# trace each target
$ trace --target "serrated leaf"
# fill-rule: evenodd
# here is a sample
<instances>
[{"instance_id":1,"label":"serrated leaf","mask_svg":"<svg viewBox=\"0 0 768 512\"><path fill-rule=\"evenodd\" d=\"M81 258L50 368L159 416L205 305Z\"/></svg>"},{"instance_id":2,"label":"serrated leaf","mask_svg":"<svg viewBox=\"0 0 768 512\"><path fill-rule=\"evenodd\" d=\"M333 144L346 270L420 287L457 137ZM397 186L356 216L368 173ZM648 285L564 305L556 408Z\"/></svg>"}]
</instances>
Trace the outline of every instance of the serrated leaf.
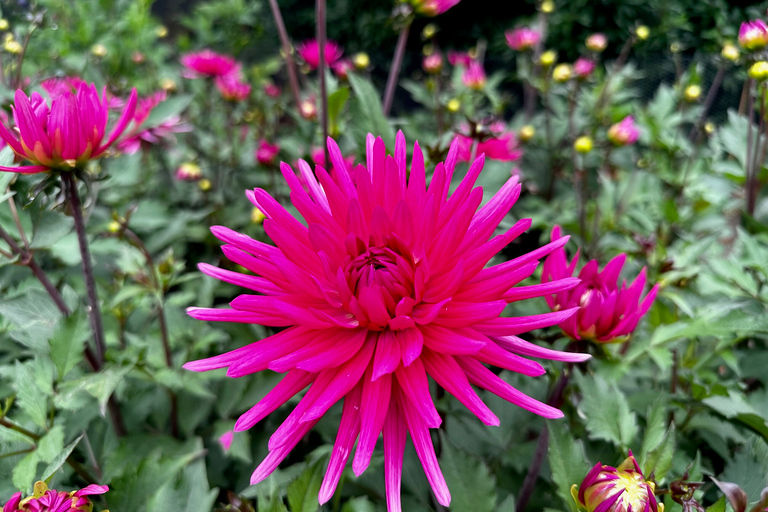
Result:
<instances>
[{"instance_id":1,"label":"serrated leaf","mask_svg":"<svg viewBox=\"0 0 768 512\"><path fill-rule=\"evenodd\" d=\"M25 364L16 361L15 367L16 371L16 380L15 384L17 393L17 399L22 410L39 426L43 428L47 428L47 396L39 387L35 382L32 374L32 370Z\"/></svg>"},{"instance_id":2,"label":"serrated leaf","mask_svg":"<svg viewBox=\"0 0 768 512\"><path fill-rule=\"evenodd\" d=\"M451 493L451 508L455 510L471 510L475 512L493 512L497 499L495 487L497 482L483 462L462 451L455 448L448 442L444 442L440 459L440 465Z\"/></svg>"},{"instance_id":3,"label":"serrated leaf","mask_svg":"<svg viewBox=\"0 0 768 512\"><path fill-rule=\"evenodd\" d=\"M37 451L40 462L49 463L53 461L56 457L64 448L64 428L60 425L56 425L39 440L37 447Z\"/></svg>"},{"instance_id":4,"label":"serrated leaf","mask_svg":"<svg viewBox=\"0 0 768 512\"><path fill-rule=\"evenodd\" d=\"M641 466L644 466L649 452L660 444L664 438L666 427L667 405L667 400L665 396L659 396L648 409L647 418L647 423L639 459Z\"/></svg>"},{"instance_id":5,"label":"serrated leaf","mask_svg":"<svg viewBox=\"0 0 768 512\"><path fill-rule=\"evenodd\" d=\"M586 426L591 438L605 440L623 448L629 447L637 432L638 428L635 414L630 412L627 400L623 393L614 385L610 385L598 375L584 376L578 373L576 379L583 393L583 401L578 405L586 420Z\"/></svg>"},{"instance_id":6,"label":"serrated leaf","mask_svg":"<svg viewBox=\"0 0 768 512\"><path fill-rule=\"evenodd\" d=\"M41 480L48 482L52 477L63 465L84 436L83 433L74 440L68 444L53 458L45 469L42 474Z\"/></svg>"},{"instance_id":7,"label":"serrated leaf","mask_svg":"<svg viewBox=\"0 0 768 512\"><path fill-rule=\"evenodd\" d=\"M557 492L569 510L577 510L571 494L570 490L573 484L578 484L583 480L590 468L585 457L581 441L575 440L562 421L548 420L547 427L549 434L549 442L548 457L553 479L557 487Z\"/></svg>"},{"instance_id":8,"label":"serrated leaf","mask_svg":"<svg viewBox=\"0 0 768 512\"><path fill-rule=\"evenodd\" d=\"M51 352L51 357L56 368L59 380L63 379L83 358L83 349L86 339L90 336L90 331L88 323L82 314L78 312L61 319L57 325L54 334L49 341Z\"/></svg>"},{"instance_id":9,"label":"serrated leaf","mask_svg":"<svg viewBox=\"0 0 768 512\"><path fill-rule=\"evenodd\" d=\"M322 482L325 459L323 458L310 465L294 480L288 485L287 492L288 501L291 512L316 512L319 507L318 494Z\"/></svg>"},{"instance_id":10,"label":"serrated leaf","mask_svg":"<svg viewBox=\"0 0 768 512\"><path fill-rule=\"evenodd\" d=\"M506 499L502 501L498 507L497 507L495 512L516 512L516 500L514 495L509 495Z\"/></svg>"},{"instance_id":11,"label":"serrated leaf","mask_svg":"<svg viewBox=\"0 0 768 512\"><path fill-rule=\"evenodd\" d=\"M38 289L30 289L20 296L13 297L0 301L0 314L15 326L9 333L13 339L36 351L43 352L48 350L48 341L53 334L56 323L62 315L46 293Z\"/></svg>"},{"instance_id":12,"label":"serrated leaf","mask_svg":"<svg viewBox=\"0 0 768 512\"><path fill-rule=\"evenodd\" d=\"M50 211L45 211L36 222L30 244L33 249L41 249L50 247L72 231L74 224L74 219L61 213Z\"/></svg>"},{"instance_id":13,"label":"serrated leaf","mask_svg":"<svg viewBox=\"0 0 768 512\"><path fill-rule=\"evenodd\" d=\"M357 122L358 128L366 132L382 137L386 147L393 147L395 135L394 131L384 114L379 94L369 80L358 76L353 73L348 74L349 81L355 94L355 99L363 115Z\"/></svg>"},{"instance_id":14,"label":"serrated leaf","mask_svg":"<svg viewBox=\"0 0 768 512\"><path fill-rule=\"evenodd\" d=\"M12 476L13 484L19 491L26 492L31 488L36 476L36 469L39 461L38 452L34 451L24 456L16 465L13 470Z\"/></svg>"},{"instance_id":15,"label":"serrated leaf","mask_svg":"<svg viewBox=\"0 0 768 512\"><path fill-rule=\"evenodd\" d=\"M218 489L210 489L204 462L198 461L183 469L175 481L169 481L153 496L148 505L148 512L208 512L212 509L218 494Z\"/></svg>"},{"instance_id":16,"label":"serrated leaf","mask_svg":"<svg viewBox=\"0 0 768 512\"><path fill-rule=\"evenodd\" d=\"M675 427L673 422L661 442L653 449L649 451L643 466L643 474L648 475L653 474L656 481L661 483L671 467L673 461L675 446Z\"/></svg>"}]
</instances>

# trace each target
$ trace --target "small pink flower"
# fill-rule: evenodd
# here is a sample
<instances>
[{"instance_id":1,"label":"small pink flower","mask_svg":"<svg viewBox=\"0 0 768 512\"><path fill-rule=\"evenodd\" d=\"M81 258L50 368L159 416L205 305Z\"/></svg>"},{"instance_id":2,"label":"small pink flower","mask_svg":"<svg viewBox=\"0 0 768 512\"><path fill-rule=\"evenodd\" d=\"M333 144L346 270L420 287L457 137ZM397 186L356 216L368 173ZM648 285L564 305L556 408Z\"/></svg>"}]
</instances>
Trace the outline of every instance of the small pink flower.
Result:
<instances>
[{"instance_id":1,"label":"small pink flower","mask_svg":"<svg viewBox=\"0 0 768 512\"><path fill-rule=\"evenodd\" d=\"M49 490L45 483L38 481L34 487L34 494L22 500L21 493L17 493L3 506L3 512L68 512L91 511L93 506L91 502L86 496L99 495L104 494L109 491L109 486L90 485L80 490L70 492Z\"/></svg>"},{"instance_id":2,"label":"small pink flower","mask_svg":"<svg viewBox=\"0 0 768 512\"><path fill-rule=\"evenodd\" d=\"M575 75L579 78L584 79L588 78L593 72L596 66L595 62L590 59L582 57L576 60L573 66L573 71Z\"/></svg>"},{"instance_id":3,"label":"small pink flower","mask_svg":"<svg viewBox=\"0 0 768 512\"><path fill-rule=\"evenodd\" d=\"M592 51L597 52L602 52L607 46L608 41L606 35L602 33L596 33L589 35L585 42L587 48Z\"/></svg>"},{"instance_id":4,"label":"small pink flower","mask_svg":"<svg viewBox=\"0 0 768 512\"><path fill-rule=\"evenodd\" d=\"M572 493L577 503L588 512L663 512L664 506L658 503L655 497L655 484L646 480L630 449L629 456L616 468L597 463L589 472L577 490L575 484Z\"/></svg>"},{"instance_id":5,"label":"small pink flower","mask_svg":"<svg viewBox=\"0 0 768 512\"><path fill-rule=\"evenodd\" d=\"M106 86L100 97L95 85L80 84L75 95L66 90L52 99L50 108L41 95L35 92L28 98L21 89L16 91L13 111L14 121L21 137L16 137L4 124L0 124L0 136L20 158L30 161L33 165L14 167L0 167L0 171L27 173L36 173L54 170L68 170L82 167L89 160L104 156L109 148L124 132L134 115L137 99L136 89L132 90L125 111L105 141L109 110Z\"/></svg>"},{"instance_id":6,"label":"small pink flower","mask_svg":"<svg viewBox=\"0 0 768 512\"><path fill-rule=\"evenodd\" d=\"M233 441L234 435L234 431L230 430L220 436L218 440L224 451L226 452L230 450Z\"/></svg>"},{"instance_id":7,"label":"small pink flower","mask_svg":"<svg viewBox=\"0 0 768 512\"><path fill-rule=\"evenodd\" d=\"M448 59L449 63L453 66L469 66L475 59L467 52L448 51Z\"/></svg>"},{"instance_id":8,"label":"small pink flower","mask_svg":"<svg viewBox=\"0 0 768 512\"><path fill-rule=\"evenodd\" d=\"M443 13L458 4L461 0L411 0L417 12L429 16L435 16Z\"/></svg>"},{"instance_id":9,"label":"small pink flower","mask_svg":"<svg viewBox=\"0 0 768 512\"><path fill-rule=\"evenodd\" d=\"M738 39L741 46L749 50L756 50L764 48L768 43L768 25L761 19L754 20L742 23L739 30Z\"/></svg>"},{"instance_id":10,"label":"small pink flower","mask_svg":"<svg viewBox=\"0 0 768 512\"><path fill-rule=\"evenodd\" d=\"M132 154L145 147L165 141L174 141L174 134L192 131L190 126L182 121L177 114L158 121L150 127L145 124L154 108L167 99L167 91L158 91L147 97L138 100L131 129L127 133L116 145L118 150L127 154Z\"/></svg>"},{"instance_id":11,"label":"small pink flower","mask_svg":"<svg viewBox=\"0 0 768 512\"><path fill-rule=\"evenodd\" d=\"M558 325L567 336L575 340L589 340L598 343L612 343L625 341L636 327L640 319L652 305L658 290L658 285L654 286L640 303L640 298L646 285L646 271L644 267L637 277L628 287L624 280L619 288L617 280L627 255L622 253L610 261L600 273L597 261L593 259L583 267L578 276L581 281L575 288L545 297L551 310L558 311L566 308L579 307L579 312ZM561 247L546 258L542 270L542 284L573 276L578 260L578 251L570 263L567 262L565 248ZM559 225L552 229L551 238L553 242L562 239Z\"/></svg>"},{"instance_id":12,"label":"small pink flower","mask_svg":"<svg viewBox=\"0 0 768 512\"><path fill-rule=\"evenodd\" d=\"M486 158L501 161L513 161L517 160L523 155L518 145L514 132L505 132L477 144L476 152L476 156L485 155ZM459 161L470 161L473 139L465 135L458 134L458 157Z\"/></svg>"},{"instance_id":13,"label":"small pink flower","mask_svg":"<svg viewBox=\"0 0 768 512\"><path fill-rule=\"evenodd\" d=\"M341 59L331 66L331 68L338 78L346 80L348 75L348 72L354 69L354 65L350 59Z\"/></svg>"},{"instance_id":14,"label":"small pink flower","mask_svg":"<svg viewBox=\"0 0 768 512\"><path fill-rule=\"evenodd\" d=\"M474 90L482 90L486 83L486 74L482 64L476 61L472 61L462 73L462 82L467 87Z\"/></svg>"},{"instance_id":15,"label":"small pink flower","mask_svg":"<svg viewBox=\"0 0 768 512\"><path fill-rule=\"evenodd\" d=\"M639 130L634 122L634 118L631 116L627 116L620 122L615 124L610 127L607 134L608 138L614 145L619 146L630 145L635 143L639 136Z\"/></svg>"},{"instance_id":16,"label":"small pink flower","mask_svg":"<svg viewBox=\"0 0 768 512\"><path fill-rule=\"evenodd\" d=\"M264 139L261 139L255 153L256 160L263 165L269 165L273 164L280 150L280 146L277 144L271 144Z\"/></svg>"},{"instance_id":17,"label":"small pink flower","mask_svg":"<svg viewBox=\"0 0 768 512\"><path fill-rule=\"evenodd\" d=\"M424 70L428 73L433 74L438 74L442 70L443 64L443 56L438 52L436 52L424 57L422 62L422 66Z\"/></svg>"},{"instance_id":18,"label":"small pink flower","mask_svg":"<svg viewBox=\"0 0 768 512\"><path fill-rule=\"evenodd\" d=\"M242 101L248 97L252 87L244 79L239 64L230 72L224 75L217 76L214 81L216 87L224 99L228 101L237 102Z\"/></svg>"},{"instance_id":19,"label":"small pink flower","mask_svg":"<svg viewBox=\"0 0 768 512\"><path fill-rule=\"evenodd\" d=\"M311 39L300 44L297 48L297 53L307 64L312 69L317 69L319 65L319 45L316 39ZM325 47L325 66L331 67L342 57L343 51L339 45L335 41L327 40Z\"/></svg>"},{"instance_id":20,"label":"small pink flower","mask_svg":"<svg viewBox=\"0 0 768 512\"><path fill-rule=\"evenodd\" d=\"M217 53L209 49L205 49L201 51L189 53L182 56L181 61L182 65L189 71L188 78L195 78L202 76L216 77L224 75L234 70L237 66L236 60L230 56Z\"/></svg>"},{"instance_id":21,"label":"small pink flower","mask_svg":"<svg viewBox=\"0 0 768 512\"><path fill-rule=\"evenodd\" d=\"M537 30L527 27L520 27L515 29L505 32L505 36L509 47L517 51L531 50L538 44L541 39L541 32Z\"/></svg>"},{"instance_id":22,"label":"small pink flower","mask_svg":"<svg viewBox=\"0 0 768 512\"><path fill-rule=\"evenodd\" d=\"M267 96L273 98L279 98L281 94L281 89L276 85L272 83L268 83L264 85L264 91Z\"/></svg>"}]
</instances>

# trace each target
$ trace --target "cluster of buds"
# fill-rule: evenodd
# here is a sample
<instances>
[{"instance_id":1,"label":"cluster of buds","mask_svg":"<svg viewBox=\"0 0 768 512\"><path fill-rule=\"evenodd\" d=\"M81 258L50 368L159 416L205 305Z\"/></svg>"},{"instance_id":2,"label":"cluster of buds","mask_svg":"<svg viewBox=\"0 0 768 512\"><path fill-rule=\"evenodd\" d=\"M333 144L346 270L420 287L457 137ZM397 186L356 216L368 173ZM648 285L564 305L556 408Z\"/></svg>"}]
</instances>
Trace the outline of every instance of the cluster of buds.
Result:
<instances>
[{"instance_id":1,"label":"cluster of buds","mask_svg":"<svg viewBox=\"0 0 768 512\"><path fill-rule=\"evenodd\" d=\"M83 489L77 491L67 492L48 489L46 482L38 481L34 486L32 495L22 500L20 492L13 495L9 501L3 507L3 512L89 512L93 511L93 505L87 496L104 494L110 489L106 486L90 485Z\"/></svg>"}]
</instances>

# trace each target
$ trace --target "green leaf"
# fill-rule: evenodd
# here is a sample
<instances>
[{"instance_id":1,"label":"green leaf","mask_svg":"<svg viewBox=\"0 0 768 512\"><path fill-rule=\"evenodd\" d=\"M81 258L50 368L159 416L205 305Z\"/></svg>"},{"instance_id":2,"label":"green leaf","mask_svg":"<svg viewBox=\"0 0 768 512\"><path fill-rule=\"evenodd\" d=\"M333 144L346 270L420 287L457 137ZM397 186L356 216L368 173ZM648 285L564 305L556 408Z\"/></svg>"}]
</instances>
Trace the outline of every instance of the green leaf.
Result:
<instances>
[{"instance_id":1,"label":"green leaf","mask_svg":"<svg viewBox=\"0 0 768 512\"><path fill-rule=\"evenodd\" d=\"M13 151L10 146L6 145L0 152L0 166L11 166L15 158ZM9 173L3 172L3 174L0 178L0 191L4 191L8 186L15 176L15 174L8 172Z\"/></svg>"},{"instance_id":2,"label":"green leaf","mask_svg":"<svg viewBox=\"0 0 768 512\"><path fill-rule=\"evenodd\" d=\"M768 440L768 423L743 396L736 391L730 390L728 396L713 396L702 400L703 403L712 409L715 413L719 414L732 421L734 420Z\"/></svg>"},{"instance_id":3,"label":"green leaf","mask_svg":"<svg viewBox=\"0 0 768 512\"><path fill-rule=\"evenodd\" d=\"M451 509L456 510L464 510L476 512L493 512L497 499L495 487L496 483L495 478L489 471L484 463L466 453L455 448L449 443L444 440L440 461L440 465L451 493Z\"/></svg>"},{"instance_id":4,"label":"green leaf","mask_svg":"<svg viewBox=\"0 0 768 512\"><path fill-rule=\"evenodd\" d=\"M43 428L47 428L47 396L39 387L34 380L32 372L28 364L23 364L16 360L15 368L16 370L16 388L18 401L21 408L37 425Z\"/></svg>"},{"instance_id":5,"label":"green leaf","mask_svg":"<svg viewBox=\"0 0 768 512\"><path fill-rule=\"evenodd\" d=\"M557 492L570 511L576 511L576 506L570 490L574 484L578 485L583 480L590 468L585 458L583 447L581 441L576 441L566 427L564 421L552 420L547 420L547 426L549 433L549 442L548 457L553 479L557 487Z\"/></svg>"},{"instance_id":6,"label":"green leaf","mask_svg":"<svg viewBox=\"0 0 768 512\"><path fill-rule=\"evenodd\" d=\"M376 509L373 503L370 502L367 497L363 496L364 497L359 497L348 500L344 505L341 510L341 512L375 512Z\"/></svg>"},{"instance_id":7,"label":"green leaf","mask_svg":"<svg viewBox=\"0 0 768 512\"><path fill-rule=\"evenodd\" d=\"M145 129L157 126L170 117L177 116L181 114L187 107L193 99L193 95L180 95L168 99L162 102L153 108L148 118L142 123L141 128Z\"/></svg>"},{"instance_id":8,"label":"green leaf","mask_svg":"<svg viewBox=\"0 0 768 512\"><path fill-rule=\"evenodd\" d=\"M63 379L83 358L83 349L85 342L90 335L90 331L88 323L82 314L78 312L60 320L53 336L49 341L51 352L51 356L57 371L59 380Z\"/></svg>"},{"instance_id":9,"label":"green leaf","mask_svg":"<svg viewBox=\"0 0 768 512\"><path fill-rule=\"evenodd\" d=\"M662 395L654 401L654 403L648 408L647 423L639 459L641 466L644 466L649 452L660 444L664 438L666 427L667 403L666 396Z\"/></svg>"},{"instance_id":10,"label":"green leaf","mask_svg":"<svg viewBox=\"0 0 768 512\"><path fill-rule=\"evenodd\" d=\"M38 453L35 451L24 456L14 467L12 476L13 484L19 491L26 492L30 489L35 480L37 467L39 460Z\"/></svg>"},{"instance_id":11,"label":"green leaf","mask_svg":"<svg viewBox=\"0 0 768 512\"><path fill-rule=\"evenodd\" d=\"M516 512L516 500L514 495L509 495L506 499L502 501L500 505L497 507L495 512Z\"/></svg>"},{"instance_id":12,"label":"green leaf","mask_svg":"<svg viewBox=\"0 0 768 512\"><path fill-rule=\"evenodd\" d=\"M210 489L206 472L205 463L198 461L183 469L175 481L169 481L153 496L148 505L148 512L210 512L216 500L218 489Z\"/></svg>"},{"instance_id":13,"label":"green leaf","mask_svg":"<svg viewBox=\"0 0 768 512\"><path fill-rule=\"evenodd\" d=\"M15 340L36 351L43 352L48 350L48 341L53 334L55 326L61 314L50 298L42 289L29 289L22 295L0 301L0 312L15 328L10 330L9 335Z\"/></svg>"},{"instance_id":14,"label":"green leaf","mask_svg":"<svg viewBox=\"0 0 768 512\"><path fill-rule=\"evenodd\" d=\"M393 147L395 136L394 130L384 115L379 93L375 89L370 81L364 78L358 76L353 73L348 73L349 81L355 94L355 99L362 115L359 119L356 120L358 129L371 133L375 136L381 136L387 147Z\"/></svg>"},{"instance_id":15,"label":"green leaf","mask_svg":"<svg viewBox=\"0 0 768 512\"><path fill-rule=\"evenodd\" d=\"M74 440L68 444L53 458L45 469L42 474L41 480L48 482L53 476L63 465L84 436L83 433Z\"/></svg>"},{"instance_id":16,"label":"green leaf","mask_svg":"<svg viewBox=\"0 0 768 512\"><path fill-rule=\"evenodd\" d=\"M337 125L338 118L346 103L349 97L350 91L349 87L343 87L328 96L328 113L330 125L333 127Z\"/></svg>"},{"instance_id":17,"label":"green leaf","mask_svg":"<svg viewBox=\"0 0 768 512\"><path fill-rule=\"evenodd\" d=\"M725 496L721 496L715 503L706 508L706 512L726 512L726 500Z\"/></svg>"},{"instance_id":18,"label":"green leaf","mask_svg":"<svg viewBox=\"0 0 768 512\"><path fill-rule=\"evenodd\" d=\"M64 428L60 425L56 425L39 440L37 448L38 455L41 462L50 463L54 460L59 453L63 451L64 447Z\"/></svg>"},{"instance_id":19,"label":"green leaf","mask_svg":"<svg viewBox=\"0 0 768 512\"><path fill-rule=\"evenodd\" d=\"M35 225L32 239L30 244L33 249L39 249L48 248L52 246L62 238L71 232L74 225L74 219L63 214L49 210L42 213Z\"/></svg>"},{"instance_id":20,"label":"green leaf","mask_svg":"<svg viewBox=\"0 0 768 512\"><path fill-rule=\"evenodd\" d=\"M643 468L643 475L649 475L653 474L656 481L661 483L672 465L675 448L675 427L673 422L669 428L663 439L655 448L648 452Z\"/></svg>"},{"instance_id":21,"label":"green leaf","mask_svg":"<svg viewBox=\"0 0 768 512\"><path fill-rule=\"evenodd\" d=\"M596 375L586 376L576 374L578 384L583 393L583 400L578 407L586 419L586 426L591 438L605 440L623 448L629 447L638 429L635 413L630 412L627 400L623 393L614 385L610 385L603 379Z\"/></svg>"},{"instance_id":22,"label":"green leaf","mask_svg":"<svg viewBox=\"0 0 768 512\"><path fill-rule=\"evenodd\" d=\"M288 501L291 512L316 512L319 507L318 496L317 496L322 482L325 458L322 458L309 466L294 480L288 485L287 492Z\"/></svg>"}]
</instances>

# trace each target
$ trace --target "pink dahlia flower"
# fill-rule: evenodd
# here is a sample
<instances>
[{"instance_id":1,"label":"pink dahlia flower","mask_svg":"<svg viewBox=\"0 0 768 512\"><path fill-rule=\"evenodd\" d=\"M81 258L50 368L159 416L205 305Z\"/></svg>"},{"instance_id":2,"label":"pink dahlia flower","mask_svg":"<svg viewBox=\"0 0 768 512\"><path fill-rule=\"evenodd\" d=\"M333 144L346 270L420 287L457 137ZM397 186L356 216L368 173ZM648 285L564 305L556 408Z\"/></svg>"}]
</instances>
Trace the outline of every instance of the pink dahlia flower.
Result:
<instances>
[{"instance_id":1,"label":"pink dahlia flower","mask_svg":"<svg viewBox=\"0 0 768 512\"><path fill-rule=\"evenodd\" d=\"M474 58L467 52L448 51L448 59L449 63L453 66L469 66L473 61L474 63Z\"/></svg>"},{"instance_id":2,"label":"pink dahlia flower","mask_svg":"<svg viewBox=\"0 0 768 512\"><path fill-rule=\"evenodd\" d=\"M538 44L541 39L541 32L531 28L525 27L521 27L505 32L505 36L509 47L517 51L531 50Z\"/></svg>"},{"instance_id":3,"label":"pink dahlia flower","mask_svg":"<svg viewBox=\"0 0 768 512\"><path fill-rule=\"evenodd\" d=\"M79 77L68 77L60 78L54 77L43 80L40 84L43 89L48 93L52 99L65 93L75 93L81 84L89 85L84 80Z\"/></svg>"},{"instance_id":4,"label":"pink dahlia flower","mask_svg":"<svg viewBox=\"0 0 768 512\"><path fill-rule=\"evenodd\" d=\"M425 72L432 74L439 74L443 67L443 56L438 52L436 52L424 57L422 62L422 66Z\"/></svg>"},{"instance_id":5,"label":"pink dahlia flower","mask_svg":"<svg viewBox=\"0 0 768 512\"><path fill-rule=\"evenodd\" d=\"M607 47L608 41L606 35L602 33L594 33L587 37L585 43L587 48L595 52L602 52Z\"/></svg>"},{"instance_id":6,"label":"pink dahlia flower","mask_svg":"<svg viewBox=\"0 0 768 512\"><path fill-rule=\"evenodd\" d=\"M741 46L749 50L756 50L764 48L768 43L768 26L762 19L756 19L754 20L742 23L739 30L738 39Z\"/></svg>"},{"instance_id":7,"label":"pink dahlia flower","mask_svg":"<svg viewBox=\"0 0 768 512\"><path fill-rule=\"evenodd\" d=\"M522 150L519 149L517 139L514 132L507 131L504 123L493 123L489 129L494 136L482 142L479 142L475 153L477 155L485 155L485 158L501 161L514 161L519 159L522 155ZM473 139L470 137L461 133L457 135L458 151L458 160L468 162L471 158L471 152ZM469 129L465 124L462 128L466 134Z\"/></svg>"},{"instance_id":8,"label":"pink dahlia flower","mask_svg":"<svg viewBox=\"0 0 768 512\"><path fill-rule=\"evenodd\" d=\"M611 260L600 273L597 260L592 260L583 267L578 276L581 282L574 288L545 297L549 306L554 311L575 307L579 308L578 313L560 323L560 327L567 336L575 340L588 340L600 343L612 343L626 341L643 315L649 310L657 294L658 285L653 286L649 293L640 301L646 282L646 271L644 267L637 277L628 287L624 280L619 288L617 280L627 256L622 253ZM564 247L561 246L547 257L542 268L542 284L560 280L572 276L578 261L579 251L568 264ZM562 239L559 225L552 228L551 239L554 242Z\"/></svg>"},{"instance_id":9,"label":"pink dahlia flower","mask_svg":"<svg viewBox=\"0 0 768 512\"><path fill-rule=\"evenodd\" d=\"M312 69L317 69L319 65L319 44L316 39L311 39L300 44L297 48L297 53L307 64ZM335 41L327 40L325 47L325 65L331 67L342 57L343 51L339 45Z\"/></svg>"},{"instance_id":10,"label":"pink dahlia flower","mask_svg":"<svg viewBox=\"0 0 768 512\"><path fill-rule=\"evenodd\" d=\"M224 75L217 76L214 80L215 85L224 99L228 101L237 102L245 100L250 95L251 87L244 79L239 64L230 72Z\"/></svg>"},{"instance_id":11,"label":"pink dahlia flower","mask_svg":"<svg viewBox=\"0 0 768 512\"><path fill-rule=\"evenodd\" d=\"M584 79L588 78L593 72L597 64L592 60L583 57L576 60L573 66L573 71L575 75L579 78Z\"/></svg>"},{"instance_id":12,"label":"pink dahlia flower","mask_svg":"<svg viewBox=\"0 0 768 512\"><path fill-rule=\"evenodd\" d=\"M459 3L461 0L413 0L413 4L416 10L420 13L429 16L436 16L445 12Z\"/></svg>"},{"instance_id":13,"label":"pink dahlia flower","mask_svg":"<svg viewBox=\"0 0 768 512\"><path fill-rule=\"evenodd\" d=\"M127 154L133 154L145 146L157 144L164 140L174 141L174 134L192 131L190 126L184 123L178 115L170 116L155 123L151 126L145 125L152 111L168 97L166 91L158 91L147 97L138 100L133 119L133 124L127 135L118 142L116 146L119 150Z\"/></svg>"},{"instance_id":14,"label":"pink dahlia flower","mask_svg":"<svg viewBox=\"0 0 768 512\"><path fill-rule=\"evenodd\" d=\"M462 73L462 82L467 87L474 90L482 90L486 83L486 74L482 64L476 61L472 61Z\"/></svg>"},{"instance_id":15,"label":"pink dahlia flower","mask_svg":"<svg viewBox=\"0 0 768 512\"><path fill-rule=\"evenodd\" d=\"M607 137L614 145L619 146L630 145L635 143L639 137L639 130L636 124L635 124L633 116L627 116L622 121L611 126L607 133Z\"/></svg>"},{"instance_id":16,"label":"pink dahlia flower","mask_svg":"<svg viewBox=\"0 0 768 512\"><path fill-rule=\"evenodd\" d=\"M133 117L137 99L136 90L133 89L122 115L109 136L104 141L109 115L109 106L105 87L100 98L95 85L80 84L76 94L66 91L52 99L50 108L42 96L35 92L28 98L21 89L16 91L13 112L14 120L20 134L18 139L4 124L0 123L0 135L19 157L30 161L33 165L14 167L0 167L0 171L16 172L29 174L48 171L53 169L66 170L83 166L88 160L101 157L125 130Z\"/></svg>"},{"instance_id":17,"label":"pink dahlia flower","mask_svg":"<svg viewBox=\"0 0 768 512\"><path fill-rule=\"evenodd\" d=\"M281 89L276 85L272 83L268 83L264 85L264 91L267 96L273 98L279 98L281 94Z\"/></svg>"},{"instance_id":18,"label":"pink dahlia flower","mask_svg":"<svg viewBox=\"0 0 768 512\"><path fill-rule=\"evenodd\" d=\"M341 59L336 62L332 67L333 72L335 73L337 77L346 80L348 76L348 72L354 69L354 65L350 59Z\"/></svg>"},{"instance_id":19,"label":"pink dahlia flower","mask_svg":"<svg viewBox=\"0 0 768 512\"><path fill-rule=\"evenodd\" d=\"M572 491L574 498L579 505L588 512L664 512L663 504L659 504L655 497L655 484L646 480L630 449L629 456L616 468L597 463L589 472L577 490L575 484Z\"/></svg>"},{"instance_id":20,"label":"pink dahlia flower","mask_svg":"<svg viewBox=\"0 0 768 512\"><path fill-rule=\"evenodd\" d=\"M280 146L277 144L272 144L264 139L261 139L258 145L255 154L256 160L263 165L269 165L273 164L280 150Z\"/></svg>"},{"instance_id":21,"label":"pink dahlia flower","mask_svg":"<svg viewBox=\"0 0 768 512\"><path fill-rule=\"evenodd\" d=\"M529 376L543 375L543 367L523 355L563 361L584 361L588 355L553 351L525 341L516 335L566 320L575 309L524 317L500 317L508 303L571 289L579 280L570 278L544 284L515 287L535 271L538 259L566 243L564 238L506 263L484 268L495 254L531 226L530 219L522 220L498 237L492 235L521 192L514 177L481 209L483 190L474 186L484 161L478 157L454 192L448 196L459 148L454 143L445 162L438 164L427 188L423 152L415 143L409 174L404 135L398 133L393 156L388 156L383 141L368 135L366 163L348 171L336 142L327 139L333 173L299 162L299 170L308 185L305 190L290 165L280 165L291 192L292 203L305 219L300 222L262 188L246 192L251 202L265 214L264 230L277 246L268 245L221 226L211 228L229 259L257 274L249 276L200 263L201 272L256 292L239 296L226 309L192 308L187 312L199 320L252 323L284 328L279 333L225 354L185 364L185 369L204 371L227 367L229 377L240 377L268 369L286 374L280 383L236 422L235 431L247 430L309 385L307 392L269 440L270 452L251 477L252 484L265 479L335 403L344 398L339 431L319 493L320 503L330 500L355 445L352 469L359 476L368 466L379 436L383 432L386 499L389 512L401 512L400 487L405 441L408 433L439 503L448 506L451 497L438 464L429 431L442 423L430 394L428 376L453 395L486 424L499 425L499 420L472 389L472 383L528 410L548 418L562 417L562 412L519 392L485 366L490 364Z\"/></svg>"},{"instance_id":22,"label":"pink dahlia flower","mask_svg":"<svg viewBox=\"0 0 768 512\"><path fill-rule=\"evenodd\" d=\"M3 512L53 512L86 511L92 510L92 504L86 496L105 494L109 490L108 486L90 485L83 489L67 493L63 491L49 490L44 482L38 481L34 487L34 494L22 501L20 492L13 495L3 508Z\"/></svg>"},{"instance_id":23,"label":"pink dahlia flower","mask_svg":"<svg viewBox=\"0 0 768 512\"><path fill-rule=\"evenodd\" d=\"M230 56L217 53L209 49L205 49L198 52L188 53L181 57L181 63L189 72L187 77L191 78L195 78L203 76L214 77L226 75L232 71L237 67L237 63L235 59Z\"/></svg>"}]
</instances>

